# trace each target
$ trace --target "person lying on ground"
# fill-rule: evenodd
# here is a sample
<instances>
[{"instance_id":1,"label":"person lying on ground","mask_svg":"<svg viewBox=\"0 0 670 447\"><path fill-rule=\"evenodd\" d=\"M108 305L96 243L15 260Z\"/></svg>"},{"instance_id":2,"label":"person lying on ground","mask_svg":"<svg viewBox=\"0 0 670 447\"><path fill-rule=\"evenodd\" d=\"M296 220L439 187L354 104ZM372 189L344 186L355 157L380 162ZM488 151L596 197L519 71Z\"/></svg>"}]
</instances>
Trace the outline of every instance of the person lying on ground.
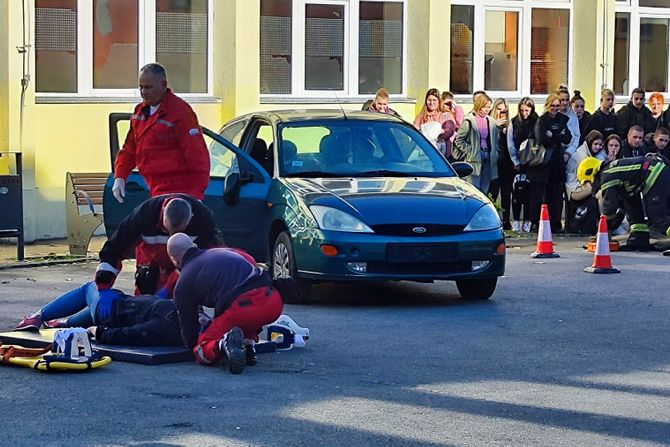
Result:
<instances>
[{"instance_id":1,"label":"person lying on ground","mask_svg":"<svg viewBox=\"0 0 670 447\"><path fill-rule=\"evenodd\" d=\"M85 327L98 342L104 344L138 346L181 346L181 338L175 302L152 295L129 296L117 289L107 289L99 291L94 282L88 282L58 297L32 315L23 319L15 330L38 330L43 327L51 328L66 327Z\"/></svg>"}]
</instances>

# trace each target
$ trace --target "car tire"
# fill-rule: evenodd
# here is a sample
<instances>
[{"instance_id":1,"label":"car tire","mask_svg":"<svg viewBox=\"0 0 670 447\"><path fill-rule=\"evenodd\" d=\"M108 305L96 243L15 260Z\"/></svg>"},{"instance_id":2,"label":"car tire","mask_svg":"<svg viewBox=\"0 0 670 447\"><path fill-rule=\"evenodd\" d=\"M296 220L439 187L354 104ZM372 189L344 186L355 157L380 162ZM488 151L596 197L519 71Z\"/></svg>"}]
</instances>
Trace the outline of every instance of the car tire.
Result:
<instances>
[{"instance_id":1,"label":"car tire","mask_svg":"<svg viewBox=\"0 0 670 447\"><path fill-rule=\"evenodd\" d=\"M497 284L497 277L491 278L482 278L463 280L457 280L456 283L457 288L462 298L470 300L488 300L493 294Z\"/></svg>"},{"instance_id":2,"label":"car tire","mask_svg":"<svg viewBox=\"0 0 670 447\"><path fill-rule=\"evenodd\" d=\"M298 293L285 296L282 296L283 302L287 304L307 304L309 300L309 296L311 292L312 282L308 280L301 279L298 277L294 254L291 239L287 231L284 231L276 238L271 256L271 271L273 278L286 277L290 277L294 279L298 285Z\"/></svg>"}]
</instances>

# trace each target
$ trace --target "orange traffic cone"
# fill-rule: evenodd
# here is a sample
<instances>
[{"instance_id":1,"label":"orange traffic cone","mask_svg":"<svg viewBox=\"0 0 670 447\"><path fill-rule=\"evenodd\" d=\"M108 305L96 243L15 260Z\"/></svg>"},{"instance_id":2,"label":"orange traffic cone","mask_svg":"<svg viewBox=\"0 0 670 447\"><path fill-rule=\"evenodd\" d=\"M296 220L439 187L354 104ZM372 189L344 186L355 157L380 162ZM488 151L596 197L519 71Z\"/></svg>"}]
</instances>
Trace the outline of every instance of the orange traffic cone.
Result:
<instances>
[{"instance_id":1,"label":"orange traffic cone","mask_svg":"<svg viewBox=\"0 0 670 447\"><path fill-rule=\"evenodd\" d=\"M620 271L612 266L608 236L607 220L605 216L601 214L597 237L593 265L585 268L584 271L588 273L620 273Z\"/></svg>"},{"instance_id":2,"label":"orange traffic cone","mask_svg":"<svg viewBox=\"0 0 670 447\"><path fill-rule=\"evenodd\" d=\"M536 251L531 254L531 258L556 258L561 256L554 252L552 239L551 228L549 220L549 215L547 205L543 204L541 208L541 217L539 227L537 245Z\"/></svg>"}]
</instances>

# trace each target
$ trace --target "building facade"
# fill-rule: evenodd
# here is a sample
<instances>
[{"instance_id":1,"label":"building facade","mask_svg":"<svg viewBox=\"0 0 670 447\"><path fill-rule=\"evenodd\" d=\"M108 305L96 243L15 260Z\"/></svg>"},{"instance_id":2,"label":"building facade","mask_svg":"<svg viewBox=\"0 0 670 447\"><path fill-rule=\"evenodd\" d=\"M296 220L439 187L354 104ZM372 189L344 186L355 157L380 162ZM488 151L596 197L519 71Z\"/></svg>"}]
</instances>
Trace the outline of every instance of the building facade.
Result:
<instances>
[{"instance_id":1,"label":"building facade","mask_svg":"<svg viewBox=\"0 0 670 447\"><path fill-rule=\"evenodd\" d=\"M139 98L136 85L138 68L156 60L167 67L169 86L193 105L203 125L215 129L234 116L256 110L327 107L359 108L381 86L390 91L392 107L410 122L421 107L427 89L451 90L467 111L473 90L486 90L493 98L505 97L512 105L525 95L541 103L560 83L581 91L590 111L596 108L602 86L614 89L618 103L624 103L635 86L668 94L670 14L670 2L663 0L10 0L0 5L0 150L21 150L24 158L24 217L27 240L65 236L64 178L66 172L110 172L107 119L109 113L130 111ZM0 159L0 172L10 169L6 157Z\"/></svg>"}]
</instances>

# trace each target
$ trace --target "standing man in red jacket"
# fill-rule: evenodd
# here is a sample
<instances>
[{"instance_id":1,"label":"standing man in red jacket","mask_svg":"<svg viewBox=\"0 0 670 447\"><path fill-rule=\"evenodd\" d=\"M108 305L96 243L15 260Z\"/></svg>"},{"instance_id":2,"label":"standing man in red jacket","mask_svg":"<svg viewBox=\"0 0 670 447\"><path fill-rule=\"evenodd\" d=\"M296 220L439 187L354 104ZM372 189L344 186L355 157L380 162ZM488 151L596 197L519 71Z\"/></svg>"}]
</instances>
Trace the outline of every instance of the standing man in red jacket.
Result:
<instances>
[{"instance_id":1,"label":"standing man in red jacket","mask_svg":"<svg viewBox=\"0 0 670 447\"><path fill-rule=\"evenodd\" d=\"M112 191L117 201L123 202L125 195L125 180L136 165L149 186L151 197L168 193L185 193L202 200L209 181L209 156L197 118L191 107L168 88L165 69L159 63L150 63L141 68L139 76L139 88L143 101L136 106L131 117L131 125L122 149L118 152L115 162L115 181Z\"/></svg>"}]
</instances>

